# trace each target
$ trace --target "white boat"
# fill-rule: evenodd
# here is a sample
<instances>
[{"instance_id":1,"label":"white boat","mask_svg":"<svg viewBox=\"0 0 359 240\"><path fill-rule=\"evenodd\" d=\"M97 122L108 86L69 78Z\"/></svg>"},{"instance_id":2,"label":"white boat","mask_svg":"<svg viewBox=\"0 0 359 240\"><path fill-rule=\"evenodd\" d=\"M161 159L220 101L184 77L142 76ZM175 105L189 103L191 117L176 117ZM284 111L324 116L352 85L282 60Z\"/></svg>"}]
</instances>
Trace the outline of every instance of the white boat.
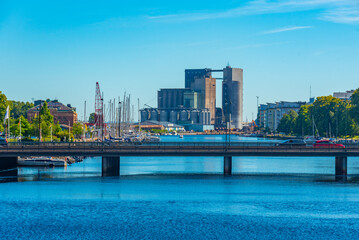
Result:
<instances>
[{"instance_id":1,"label":"white boat","mask_svg":"<svg viewBox=\"0 0 359 240\"><path fill-rule=\"evenodd\" d=\"M49 157L32 157L34 158L28 157L30 158L19 158L18 161L18 165L21 166L33 166L52 167L63 167L67 165L66 161L62 159Z\"/></svg>"},{"instance_id":2,"label":"white boat","mask_svg":"<svg viewBox=\"0 0 359 240\"><path fill-rule=\"evenodd\" d=\"M179 135L179 138L183 138L183 135Z\"/></svg>"},{"instance_id":3,"label":"white boat","mask_svg":"<svg viewBox=\"0 0 359 240\"><path fill-rule=\"evenodd\" d=\"M144 142L160 142L160 138L158 136L154 136L148 135L150 136L146 136L143 141Z\"/></svg>"}]
</instances>

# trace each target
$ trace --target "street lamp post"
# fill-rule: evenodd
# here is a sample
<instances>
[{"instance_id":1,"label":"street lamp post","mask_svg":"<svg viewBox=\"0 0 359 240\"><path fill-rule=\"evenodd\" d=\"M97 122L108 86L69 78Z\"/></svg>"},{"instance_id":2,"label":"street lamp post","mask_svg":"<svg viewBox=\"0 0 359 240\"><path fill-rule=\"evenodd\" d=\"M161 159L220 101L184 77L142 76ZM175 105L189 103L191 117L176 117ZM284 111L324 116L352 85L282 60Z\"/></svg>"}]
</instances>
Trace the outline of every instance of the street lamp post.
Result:
<instances>
[{"instance_id":1,"label":"street lamp post","mask_svg":"<svg viewBox=\"0 0 359 240\"><path fill-rule=\"evenodd\" d=\"M122 104L120 100L119 102L119 124L118 129L119 127L118 132L118 136L121 137L121 113L122 105L120 104Z\"/></svg>"},{"instance_id":2,"label":"street lamp post","mask_svg":"<svg viewBox=\"0 0 359 240\"><path fill-rule=\"evenodd\" d=\"M259 96L256 96L257 100L257 116L256 121L257 119L256 123L258 127L259 126L260 118L259 102Z\"/></svg>"},{"instance_id":3,"label":"street lamp post","mask_svg":"<svg viewBox=\"0 0 359 240\"><path fill-rule=\"evenodd\" d=\"M42 106L42 102L40 99L39 117L39 138L38 142L40 145L41 139L42 136L41 135L41 112Z\"/></svg>"},{"instance_id":4,"label":"street lamp post","mask_svg":"<svg viewBox=\"0 0 359 240\"><path fill-rule=\"evenodd\" d=\"M231 113L229 113L229 147L231 143Z\"/></svg>"},{"instance_id":5,"label":"street lamp post","mask_svg":"<svg viewBox=\"0 0 359 240\"><path fill-rule=\"evenodd\" d=\"M227 151L227 147L228 143L230 146L230 142L231 126L231 101L227 102L227 100L225 100L226 112L226 117L225 115L226 123L226 149ZM229 136L228 134L229 131Z\"/></svg>"},{"instance_id":6,"label":"street lamp post","mask_svg":"<svg viewBox=\"0 0 359 240\"><path fill-rule=\"evenodd\" d=\"M226 99L225 101L225 109L226 109L224 118L225 118L226 127L225 131L226 130L225 144L226 146L225 150L227 151L228 143L228 120L227 116L228 112L228 103Z\"/></svg>"},{"instance_id":7,"label":"street lamp post","mask_svg":"<svg viewBox=\"0 0 359 240\"><path fill-rule=\"evenodd\" d=\"M101 120L101 133L102 143L104 140L104 107L102 106L102 114L100 122ZM102 96L101 101L103 105L103 103L103 98Z\"/></svg>"},{"instance_id":8,"label":"street lamp post","mask_svg":"<svg viewBox=\"0 0 359 240\"><path fill-rule=\"evenodd\" d=\"M159 125L162 131L161 122L161 109L162 107L160 109L158 105L158 107L158 112L159 116L158 114ZM160 95L158 98L159 103L160 101L161 103L162 98Z\"/></svg>"}]
</instances>

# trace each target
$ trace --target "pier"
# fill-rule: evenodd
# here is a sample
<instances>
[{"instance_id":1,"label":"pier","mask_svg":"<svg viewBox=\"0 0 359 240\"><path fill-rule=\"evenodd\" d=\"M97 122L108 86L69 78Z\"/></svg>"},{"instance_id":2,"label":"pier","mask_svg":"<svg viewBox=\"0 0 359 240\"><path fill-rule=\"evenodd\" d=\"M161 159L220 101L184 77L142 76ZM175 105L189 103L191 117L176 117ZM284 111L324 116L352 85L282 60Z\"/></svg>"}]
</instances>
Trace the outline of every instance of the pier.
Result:
<instances>
[{"instance_id":1,"label":"pier","mask_svg":"<svg viewBox=\"0 0 359 240\"><path fill-rule=\"evenodd\" d=\"M272 146L257 144L232 143L229 145L221 143L199 142L190 142L182 143L174 142L148 143L144 144L134 143L88 143L76 142L72 143L51 143L29 144L11 144L0 148L0 171L10 169L17 168L17 156L102 156L102 176L119 176L120 162L120 157L133 156L143 157L155 156L184 157L188 156L209 157L223 157L223 175L232 175L232 157L255 156L270 157L274 156L289 157L331 157L335 158L335 175L337 180L345 180L347 175L347 161L348 157L359 157L359 146L350 146L346 148L319 148L296 146Z\"/></svg>"}]
</instances>

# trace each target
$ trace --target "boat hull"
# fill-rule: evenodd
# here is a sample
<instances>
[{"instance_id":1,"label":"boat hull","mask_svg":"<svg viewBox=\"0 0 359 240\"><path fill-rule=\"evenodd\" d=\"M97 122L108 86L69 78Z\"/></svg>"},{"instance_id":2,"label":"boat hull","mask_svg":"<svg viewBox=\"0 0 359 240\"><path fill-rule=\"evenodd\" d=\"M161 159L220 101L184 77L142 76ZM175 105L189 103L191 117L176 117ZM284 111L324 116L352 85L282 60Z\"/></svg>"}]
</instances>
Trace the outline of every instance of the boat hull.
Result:
<instances>
[{"instance_id":1,"label":"boat hull","mask_svg":"<svg viewBox=\"0 0 359 240\"><path fill-rule=\"evenodd\" d=\"M33 166L50 167L62 167L66 166L66 162L62 160L52 160L34 159L19 159L18 162L18 166Z\"/></svg>"}]
</instances>

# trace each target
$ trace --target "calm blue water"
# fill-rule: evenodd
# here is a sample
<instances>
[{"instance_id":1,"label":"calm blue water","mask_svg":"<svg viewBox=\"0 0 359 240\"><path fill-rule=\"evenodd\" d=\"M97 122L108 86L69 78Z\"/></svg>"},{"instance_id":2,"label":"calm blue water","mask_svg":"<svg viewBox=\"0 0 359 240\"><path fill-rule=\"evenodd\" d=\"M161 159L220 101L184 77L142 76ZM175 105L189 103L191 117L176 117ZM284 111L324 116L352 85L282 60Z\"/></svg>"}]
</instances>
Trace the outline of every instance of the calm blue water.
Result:
<instances>
[{"instance_id":1,"label":"calm blue water","mask_svg":"<svg viewBox=\"0 0 359 240\"><path fill-rule=\"evenodd\" d=\"M334 158L293 158L273 157L269 158L249 157L233 158L234 177L222 177L223 158L202 158L162 157L137 158L121 157L121 176L117 178L101 178L101 158L92 158L69 166L65 169L55 168L50 169L20 168L18 182L0 183L0 239L255 239L359 239L359 158L348 158L348 171L351 176L348 183L336 183L333 178L334 170ZM166 136L162 141L199 141L222 141L224 136L186 136L182 139ZM244 141L257 141L246 137Z\"/></svg>"}]
</instances>

